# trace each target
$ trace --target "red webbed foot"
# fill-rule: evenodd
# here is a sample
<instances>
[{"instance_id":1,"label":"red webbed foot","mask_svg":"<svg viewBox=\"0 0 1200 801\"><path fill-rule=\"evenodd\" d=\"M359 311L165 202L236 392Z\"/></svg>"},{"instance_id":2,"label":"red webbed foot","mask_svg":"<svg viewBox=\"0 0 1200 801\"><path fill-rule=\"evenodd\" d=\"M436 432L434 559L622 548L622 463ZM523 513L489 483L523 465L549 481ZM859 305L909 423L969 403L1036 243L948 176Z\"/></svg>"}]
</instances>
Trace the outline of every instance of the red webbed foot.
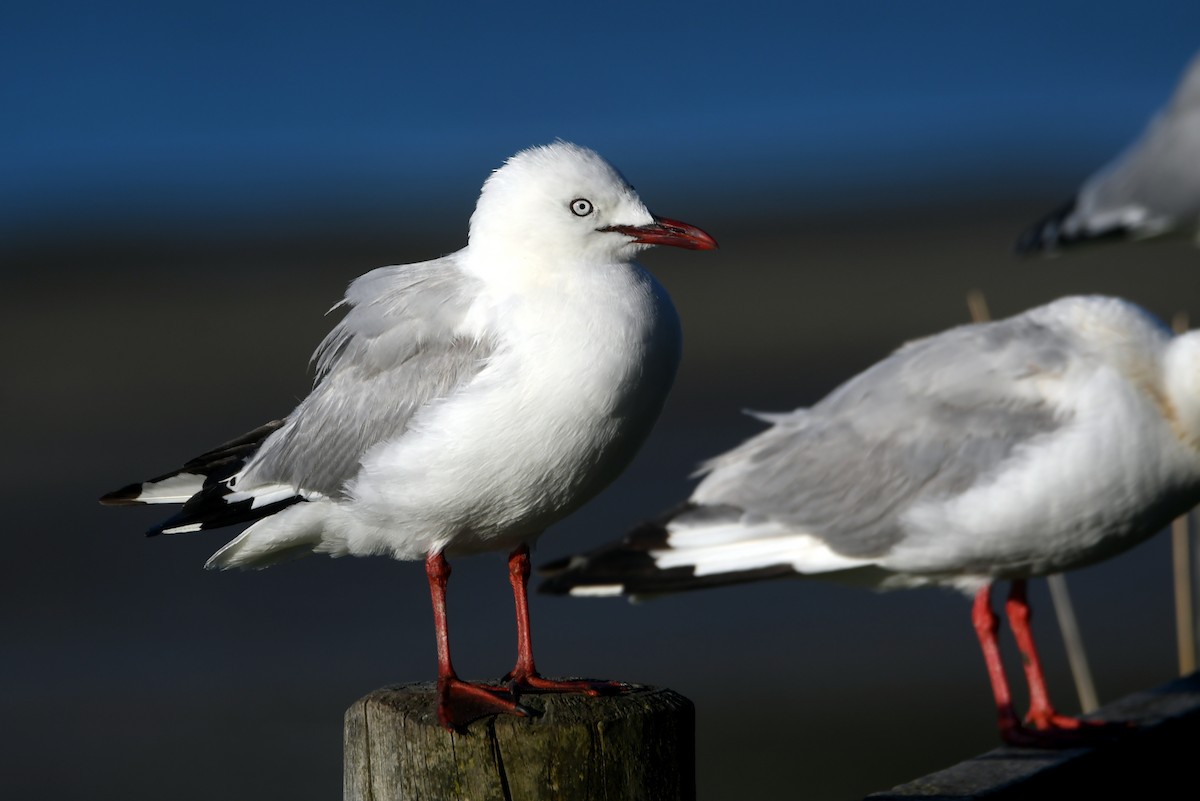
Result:
<instances>
[{"instance_id":1,"label":"red webbed foot","mask_svg":"<svg viewBox=\"0 0 1200 801\"><path fill-rule=\"evenodd\" d=\"M499 714L508 714L524 717L533 717L540 714L535 710L521 705L506 687L468 682L455 678L441 678L438 682L438 719L443 727L452 731L462 732L469 723L484 717Z\"/></svg>"},{"instance_id":2,"label":"red webbed foot","mask_svg":"<svg viewBox=\"0 0 1200 801\"><path fill-rule=\"evenodd\" d=\"M620 682L611 681L580 679L562 680L548 679L535 672L524 672L514 671L507 674L504 678L513 694L519 697L520 693L581 693L591 696L612 695L628 692L631 686Z\"/></svg>"}]
</instances>

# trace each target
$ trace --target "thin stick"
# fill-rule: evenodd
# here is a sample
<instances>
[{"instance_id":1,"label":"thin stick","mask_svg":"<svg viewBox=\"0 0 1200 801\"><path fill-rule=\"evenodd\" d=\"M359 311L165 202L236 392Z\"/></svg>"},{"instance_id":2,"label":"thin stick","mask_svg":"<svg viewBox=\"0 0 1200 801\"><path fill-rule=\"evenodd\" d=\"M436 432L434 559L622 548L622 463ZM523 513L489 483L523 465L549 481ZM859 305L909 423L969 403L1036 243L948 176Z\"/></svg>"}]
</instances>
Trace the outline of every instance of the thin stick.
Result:
<instances>
[{"instance_id":1,"label":"thin stick","mask_svg":"<svg viewBox=\"0 0 1200 801\"><path fill-rule=\"evenodd\" d=\"M972 289L967 292L966 301L972 321L976 323L988 322L991 318L989 308L985 297L982 291L977 289Z\"/></svg>"},{"instance_id":2,"label":"thin stick","mask_svg":"<svg viewBox=\"0 0 1200 801\"><path fill-rule=\"evenodd\" d=\"M1047 577L1055 612L1063 639L1082 712L1086 714L1097 709L1099 705L1091 672L1077 619L1075 615L1065 577L1059 573ZM990 320L990 315L986 300L981 290L970 290L967 295L966 302L973 321L978 323Z\"/></svg>"},{"instance_id":3,"label":"thin stick","mask_svg":"<svg viewBox=\"0 0 1200 801\"><path fill-rule=\"evenodd\" d=\"M1082 712L1086 714L1094 711L1099 708L1098 698L1066 580L1062 574L1055 574L1047 577L1047 581L1066 650L1072 674L1074 678Z\"/></svg>"},{"instance_id":4,"label":"thin stick","mask_svg":"<svg viewBox=\"0 0 1200 801\"><path fill-rule=\"evenodd\" d=\"M1192 561L1191 556L1190 515L1183 515L1172 522L1172 550L1178 658L1180 675L1187 675L1195 671L1197 665L1195 619L1191 575Z\"/></svg>"},{"instance_id":5,"label":"thin stick","mask_svg":"<svg viewBox=\"0 0 1200 801\"><path fill-rule=\"evenodd\" d=\"M1197 601L1193 579L1193 563L1192 552L1197 549L1191 529L1192 514L1188 513L1172 522L1172 550L1178 658L1180 675L1188 675L1197 669ZM1185 333L1189 326L1187 313L1181 312L1175 315L1172 327L1177 334Z\"/></svg>"}]
</instances>

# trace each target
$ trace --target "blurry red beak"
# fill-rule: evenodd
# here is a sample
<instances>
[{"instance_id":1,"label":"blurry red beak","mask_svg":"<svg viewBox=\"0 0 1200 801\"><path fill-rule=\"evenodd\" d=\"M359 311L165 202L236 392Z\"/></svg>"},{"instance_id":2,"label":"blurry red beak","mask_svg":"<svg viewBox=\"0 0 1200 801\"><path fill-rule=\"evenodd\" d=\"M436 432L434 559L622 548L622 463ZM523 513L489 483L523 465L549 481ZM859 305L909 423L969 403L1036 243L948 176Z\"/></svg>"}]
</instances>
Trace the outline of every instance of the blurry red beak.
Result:
<instances>
[{"instance_id":1,"label":"blurry red beak","mask_svg":"<svg viewBox=\"0 0 1200 801\"><path fill-rule=\"evenodd\" d=\"M683 222L655 216L655 222L641 226L611 226L600 230L618 232L632 237L634 242L651 245L664 245L693 250L712 250L718 248L717 242L707 233L696 227Z\"/></svg>"}]
</instances>

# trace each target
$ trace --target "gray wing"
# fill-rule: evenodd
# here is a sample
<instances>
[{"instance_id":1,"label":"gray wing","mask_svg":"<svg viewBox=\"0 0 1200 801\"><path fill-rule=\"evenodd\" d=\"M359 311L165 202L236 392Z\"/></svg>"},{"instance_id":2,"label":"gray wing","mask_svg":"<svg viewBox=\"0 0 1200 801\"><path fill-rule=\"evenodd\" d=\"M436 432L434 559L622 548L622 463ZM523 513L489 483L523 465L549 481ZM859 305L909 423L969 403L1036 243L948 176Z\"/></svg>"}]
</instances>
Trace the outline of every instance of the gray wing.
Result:
<instances>
[{"instance_id":1,"label":"gray wing","mask_svg":"<svg viewBox=\"0 0 1200 801\"><path fill-rule=\"evenodd\" d=\"M1017 447L1062 425L1051 405L1028 386L1036 376L1041 382L1064 369L1074 346L1064 335L1023 316L985 325L958 328L906 346L834 391L811 409L769 417L774 426L704 466L708 474L693 494L691 501L737 514L746 524L770 519L823 539L836 553L869 559L884 554L899 538L898 516L919 499L959 494L999 466Z\"/></svg>"},{"instance_id":2,"label":"gray wing","mask_svg":"<svg viewBox=\"0 0 1200 801\"><path fill-rule=\"evenodd\" d=\"M318 373L316 386L287 419L281 429L267 439L238 482L245 486L263 483L283 483L339 498L347 481L357 473L361 457L371 446L402 434L417 411L435 399L449 395L471 380L484 366L495 344L462 334L462 322L476 293L477 282L456 268L453 255L431 262L382 268L366 274L352 283L342 304L351 306L348 313L323 341L314 356Z\"/></svg>"}]
</instances>

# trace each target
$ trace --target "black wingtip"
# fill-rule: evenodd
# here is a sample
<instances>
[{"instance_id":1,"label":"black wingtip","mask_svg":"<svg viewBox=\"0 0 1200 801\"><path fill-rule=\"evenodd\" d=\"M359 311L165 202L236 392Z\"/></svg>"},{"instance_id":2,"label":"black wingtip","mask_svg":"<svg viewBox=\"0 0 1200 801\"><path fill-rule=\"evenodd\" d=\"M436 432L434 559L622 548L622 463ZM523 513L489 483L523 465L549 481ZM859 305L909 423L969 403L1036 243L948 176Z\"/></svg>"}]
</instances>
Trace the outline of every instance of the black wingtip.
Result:
<instances>
[{"instance_id":1,"label":"black wingtip","mask_svg":"<svg viewBox=\"0 0 1200 801\"><path fill-rule=\"evenodd\" d=\"M655 520L643 523L631 531L621 540L584 554L569 556L546 563L538 569L545 578L537 587L538 592L551 595L629 596L635 598L649 598L663 595L772 579L796 577L798 573L792 564L786 561L757 568L697 575L692 565L661 568L654 553L671 549L667 524L675 520L694 525L740 519L745 510L731 505L705 505L688 502L678 506Z\"/></svg>"},{"instance_id":2,"label":"black wingtip","mask_svg":"<svg viewBox=\"0 0 1200 801\"><path fill-rule=\"evenodd\" d=\"M122 506L145 505L140 501L136 499L141 495L143 488L142 483L134 483L108 493L99 498L99 503L108 506Z\"/></svg>"},{"instance_id":3,"label":"black wingtip","mask_svg":"<svg viewBox=\"0 0 1200 801\"><path fill-rule=\"evenodd\" d=\"M195 474L203 478L203 486L208 487L223 481L233 475L244 465L247 458L257 450L266 439L285 424L285 419L271 421L239 437L229 441L190 460L180 469L161 475L143 482L133 483L102 496L99 500L102 505L117 506L146 505L139 499L148 484L152 485L186 473Z\"/></svg>"},{"instance_id":4,"label":"black wingtip","mask_svg":"<svg viewBox=\"0 0 1200 801\"><path fill-rule=\"evenodd\" d=\"M264 424L253 430L220 445L186 462L182 471L195 471L215 480L228 477L245 463L246 458L257 450L267 438L285 424L285 419L277 419Z\"/></svg>"},{"instance_id":5,"label":"black wingtip","mask_svg":"<svg viewBox=\"0 0 1200 801\"><path fill-rule=\"evenodd\" d=\"M1014 247L1016 254L1026 256L1033 255L1056 256L1064 250L1108 242L1127 240L1146 234L1124 224L1114 224L1104 228L1089 227L1072 218L1077 210L1077 201L1072 199L1046 217L1024 231L1018 239Z\"/></svg>"},{"instance_id":6,"label":"black wingtip","mask_svg":"<svg viewBox=\"0 0 1200 801\"><path fill-rule=\"evenodd\" d=\"M189 532L213 529L261 519L305 500L302 496L296 495L259 506L254 506L256 499L252 498L231 502L226 499L233 491L223 485L214 485L198 493L188 500L176 514L146 532L147 536L168 535L181 532L171 530L184 528Z\"/></svg>"},{"instance_id":7,"label":"black wingtip","mask_svg":"<svg viewBox=\"0 0 1200 801\"><path fill-rule=\"evenodd\" d=\"M1018 238L1014 246L1014 252L1019 255L1050 254L1075 242L1078 237L1065 232L1063 224L1076 211L1077 200L1073 198L1064 203L1048 215L1024 230Z\"/></svg>"},{"instance_id":8,"label":"black wingtip","mask_svg":"<svg viewBox=\"0 0 1200 801\"><path fill-rule=\"evenodd\" d=\"M548 562L536 568L536 572L540 575L548 576L552 576L560 573L569 567L571 562L574 557L564 557L559 559Z\"/></svg>"},{"instance_id":9,"label":"black wingtip","mask_svg":"<svg viewBox=\"0 0 1200 801\"><path fill-rule=\"evenodd\" d=\"M573 587L579 586L581 580L576 570L587 566L587 558L577 555L563 558L542 565L537 569L538 575L544 577L539 583L536 589L538 593L550 595L568 595Z\"/></svg>"}]
</instances>

